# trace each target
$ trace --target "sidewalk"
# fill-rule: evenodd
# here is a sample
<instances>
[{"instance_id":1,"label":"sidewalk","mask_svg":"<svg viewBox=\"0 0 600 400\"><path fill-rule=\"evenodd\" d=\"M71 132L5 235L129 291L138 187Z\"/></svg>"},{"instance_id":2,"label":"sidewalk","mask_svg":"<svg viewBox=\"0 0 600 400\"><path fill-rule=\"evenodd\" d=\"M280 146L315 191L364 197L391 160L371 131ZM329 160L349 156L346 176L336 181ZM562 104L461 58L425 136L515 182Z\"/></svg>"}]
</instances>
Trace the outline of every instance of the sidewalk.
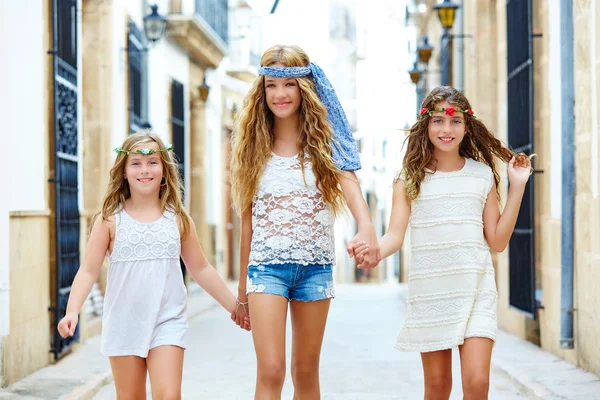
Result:
<instances>
[{"instance_id":1,"label":"sidewalk","mask_svg":"<svg viewBox=\"0 0 600 400\"><path fill-rule=\"evenodd\" d=\"M530 343L499 330L492 360L492 368L515 384L531 399L583 399L587 400L600 399L600 378L590 373L586 372ZM0 392L0 399L32 400L47 399L58 399L71 400L78 399L89 400L106 385L113 381L108 360L99 353L100 336L88 340L76 351L58 363L39 370ZM190 319L218 305L215 301L200 289L192 288L189 295L188 314ZM400 288L400 301L405 302L405 288Z\"/></svg>"},{"instance_id":2,"label":"sidewalk","mask_svg":"<svg viewBox=\"0 0 600 400\"><path fill-rule=\"evenodd\" d=\"M0 391L0 399L31 400L51 399L72 400L91 400L96 393L113 380L108 359L100 353L100 335L88 340L75 351L56 364L41 369L8 387ZM219 304L196 285L190 285L188 301L188 319L191 319Z\"/></svg>"}]
</instances>

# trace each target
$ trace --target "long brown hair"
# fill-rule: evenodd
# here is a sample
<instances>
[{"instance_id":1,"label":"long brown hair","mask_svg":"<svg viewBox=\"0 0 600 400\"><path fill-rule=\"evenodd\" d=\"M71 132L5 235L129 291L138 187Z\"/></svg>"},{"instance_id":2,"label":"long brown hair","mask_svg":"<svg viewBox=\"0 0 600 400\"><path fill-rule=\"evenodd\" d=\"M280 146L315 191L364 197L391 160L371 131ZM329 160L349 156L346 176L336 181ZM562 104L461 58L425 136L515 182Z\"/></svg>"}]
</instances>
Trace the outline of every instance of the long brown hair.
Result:
<instances>
[{"instance_id":1,"label":"long brown hair","mask_svg":"<svg viewBox=\"0 0 600 400\"><path fill-rule=\"evenodd\" d=\"M268 161L271 157L274 140L273 131L274 117L266 102L265 85L265 76L258 76L244 100L243 107L239 114L233 136L233 144L231 166L232 197L236 210L240 213L250 208L262 174ZM344 203L339 181L339 172L331 156L332 138L332 129L327 119L326 109L318 97L312 76L296 78L301 93L301 104L299 110L301 125L301 133L297 143L300 163L304 174L304 150L309 154L316 178L316 184L322 195L325 203L331 206L334 212L339 211ZM270 66L279 63L287 67L306 66L310 65L310 59L300 47L278 45L266 50L261 59L260 66Z\"/></svg>"},{"instance_id":2,"label":"long brown hair","mask_svg":"<svg viewBox=\"0 0 600 400\"><path fill-rule=\"evenodd\" d=\"M412 126L407 137L408 143L407 150L403 162L403 166L400 174L405 182L405 189L409 198L415 200L419 194L421 185L425 177L427 167L432 164L434 147L428 137L429 115L424 115ZM488 165L492 169L494 177L498 199L500 198L498 186L501 179L495 168L494 156L506 162L510 161L515 154L509 149L487 129L483 123L468 113L464 113L466 128L466 133L459 147L459 154L463 157L470 158ZM422 103L422 107L431 110L435 109L437 104L445 101L460 109L465 110L471 109L470 103L462 93L450 86L439 86L431 91Z\"/></svg>"},{"instance_id":3,"label":"long brown hair","mask_svg":"<svg viewBox=\"0 0 600 400\"><path fill-rule=\"evenodd\" d=\"M163 168L163 175L164 183L160 186L159 196L163 210L168 208L178 216L181 222L182 228L182 239L185 239L190 229L189 216L183 205L181 196L182 190L182 185L177 166L170 151L154 153L160 156ZM116 214L120 208L131 195L128 181L124 179L125 167L128 155L124 153L118 153L113 166L110 171L110 179L108 189L103 201L101 215L103 220L107 220L109 216ZM141 144L156 143L160 149L164 149L166 145L156 133L145 130L128 136L121 146L121 150L130 151Z\"/></svg>"}]
</instances>

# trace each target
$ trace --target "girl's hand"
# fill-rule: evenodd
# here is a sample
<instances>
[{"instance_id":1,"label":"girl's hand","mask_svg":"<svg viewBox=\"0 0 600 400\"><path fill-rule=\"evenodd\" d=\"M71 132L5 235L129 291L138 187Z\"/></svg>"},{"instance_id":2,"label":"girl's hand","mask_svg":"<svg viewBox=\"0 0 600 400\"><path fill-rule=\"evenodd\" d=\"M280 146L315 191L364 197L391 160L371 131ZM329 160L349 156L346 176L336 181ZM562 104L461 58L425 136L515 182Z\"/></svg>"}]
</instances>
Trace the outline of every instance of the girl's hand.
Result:
<instances>
[{"instance_id":1,"label":"girl's hand","mask_svg":"<svg viewBox=\"0 0 600 400\"><path fill-rule=\"evenodd\" d=\"M369 250L369 245L365 242L359 242L359 243L353 246L354 257L355 257L357 261L361 264L364 262L365 255L367 254Z\"/></svg>"},{"instance_id":2,"label":"girl's hand","mask_svg":"<svg viewBox=\"0 0 600 400\"><path fill-rule=\"evenodd\" d=\"M250 315L250 311L248 302L247 298L243 300L238 300L238 303L231 315L231 319L242 329L249 331L251 330Z\"/></svg>"},{"instance_id":3,"label":"girl's hand","mask_svg":"<svg viewBox=\"0 0 600 400\"><path fill-rule=\"evenodd\" d=\"M369 229L365 228L361 229L360 226L358 232L352 240L348 243L347 250L350 257L354 257L356 255L353 249L361 244L359 243L366 243L367 247L367 253L363 255L362 259L357 259L359 263L358 268L365 269L375 268L378 264L381 258L379 244L374 228L371 224Z\"/></svg>"},{"instance_id":4,"label":"girl's hand","mask_svg":"<svg viewBox=\"0 0 600 400\"><path fill-rule=\"evenodd\" d=\"M59 333L62 338L72 337L74 335L76 327L78 323L78 314L68 314L62 318L57 327Z\"/></svg>"},{"instance_id":5,"label":"girl's hand","mask_svg":"<svg viewBox=\"0 0 600 400\"><path fill-rule=\"evenodd\" d=\"M530 157L533 157L533 155L529 157L523 154L519 154L511 159L508 165L508 175L509 181L511 185L518 186L524 188L533 170L531 163Z\"/></svg>"}]
</instances>

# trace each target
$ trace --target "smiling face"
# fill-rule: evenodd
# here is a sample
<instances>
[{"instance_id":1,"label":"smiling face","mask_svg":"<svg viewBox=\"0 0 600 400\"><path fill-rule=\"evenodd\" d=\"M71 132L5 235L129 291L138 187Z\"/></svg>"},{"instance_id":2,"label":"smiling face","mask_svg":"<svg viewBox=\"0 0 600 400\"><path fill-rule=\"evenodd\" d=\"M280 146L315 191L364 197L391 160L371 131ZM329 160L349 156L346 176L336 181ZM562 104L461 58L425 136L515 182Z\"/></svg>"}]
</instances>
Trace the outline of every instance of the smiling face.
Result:
<instances>
[{"instance_id":1,"label":"smiling face","mask_svg":"<svg viewBox=\"0 0 600 400\"><path fill-rule=\"evenodd\" d=\"M276 78L268 76L265 76L265 92L267 105L276 118L280 118L283 119L296 114L300 106L301 97L299 86L295 78ZM270 66L273 67L284 67L284 65L279 63Z\"/></svg>"},{"instance_id":2,"label":"smiling face","mask_svg":"<svg viewBox=\"0 0 600 400\"><path fill-rule=\"evenodd\" d=\"M454 112L452 116L442 112L434 112L429 119L428 132L429 141L434 145L434 152L454 153L459 154L459 149L466 132L465 118L462 112ZM435 109L440 109L457 108L457 107L445 101L435 104Z\"/></svg>"},{"instance_id":3,"label":"smiling face","mask_svg":"<svg viewBox=\"0 0 600 400\"><path fill-rule=\"evenodd\" d=\"M125 177L128 181L130 190L132 194L137 193L141 195L146 195L159 192L161 183L163 176L163 164L161 160L160 153L156 153L148 155L136 154L135 153L127 156L125 167ZM131 150L134 152L141 149L150 149L159 150L159 146L155 141L138 145Z\"/></svg>"}]
</instances>

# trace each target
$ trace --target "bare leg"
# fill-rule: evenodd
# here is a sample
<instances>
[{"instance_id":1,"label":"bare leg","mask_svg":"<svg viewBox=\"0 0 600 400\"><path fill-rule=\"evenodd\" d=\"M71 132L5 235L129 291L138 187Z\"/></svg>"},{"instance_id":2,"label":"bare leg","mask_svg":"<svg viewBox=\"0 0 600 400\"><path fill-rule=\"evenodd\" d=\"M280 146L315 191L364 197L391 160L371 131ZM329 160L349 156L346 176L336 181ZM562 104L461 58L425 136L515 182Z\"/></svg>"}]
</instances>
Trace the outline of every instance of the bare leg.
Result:
<instances>
[{"instance_id":1,"label":"bare leg","mask_svg":"<svg viewBox=\"0 0 600 400\"><path fill-rule=\"evenodd\" d=\"M114 379L116 391L117 400L146 400L146 378L147 372L145 359L137 356L114 356L109 358Z\"/></svg>"},{"instance_id":2,"label":"bare leg","mask_svg":"<svg viewBox=\"0 0 600 400\"><path fill-rule=\"evenodd\" d=\"M182 373L184 356L184 349L177 346L168 345L166 346L159 346L150 350L148 355L147 362L148 369L152 391L152 398L159 400L181 400Z\"/></svg>"},{"instance_id":3,"label":"bare leg","mask_svg":"<svg viewBox=\"0 0 600 400\"><path fill-rule=\"evenodd\" d=\"M493 343L492 339L475 337L465 339L463 346L459 346L461 365L461 369L464 400L488 400L490 367Z\"/></svg>"},{"instance_id":4,"label":"bare leg","mask_svg":"<svg viewBox=\"0 0 600 400\"><path fill-rule=\"evenodd\" d=\"M294 301L290 303L293 337L292 342L292 364L291 369L294 386L294 400L315 399L320 399L319 368L320 354L325 330L326 322L331 300L328 299L310 302Z\"/></svg>"},{"instance_id":5,"label":"bare leg","mask_svg":"<svg viewBox=\"0 0 600 400\"><path fill-rule=\"evenodd\" d=\"M252 333L257 360L257 379L255 393L255 399L262 400L280 399L285 376L285 336L288 300L282 296L267 294L259 294L253 293L248 296L251 315Z\"/></svg>"},{"instance_id":6,"label":"bare leg","mask_svg":"<svg viewBox=\"0 0 600 400\"><path fill-rule=\"evenodd\" d=\"M452 389L452 349L422 353L421 355L424 373L425 393L424 400L448 400Z\"/></svg>"}]
</instances>

